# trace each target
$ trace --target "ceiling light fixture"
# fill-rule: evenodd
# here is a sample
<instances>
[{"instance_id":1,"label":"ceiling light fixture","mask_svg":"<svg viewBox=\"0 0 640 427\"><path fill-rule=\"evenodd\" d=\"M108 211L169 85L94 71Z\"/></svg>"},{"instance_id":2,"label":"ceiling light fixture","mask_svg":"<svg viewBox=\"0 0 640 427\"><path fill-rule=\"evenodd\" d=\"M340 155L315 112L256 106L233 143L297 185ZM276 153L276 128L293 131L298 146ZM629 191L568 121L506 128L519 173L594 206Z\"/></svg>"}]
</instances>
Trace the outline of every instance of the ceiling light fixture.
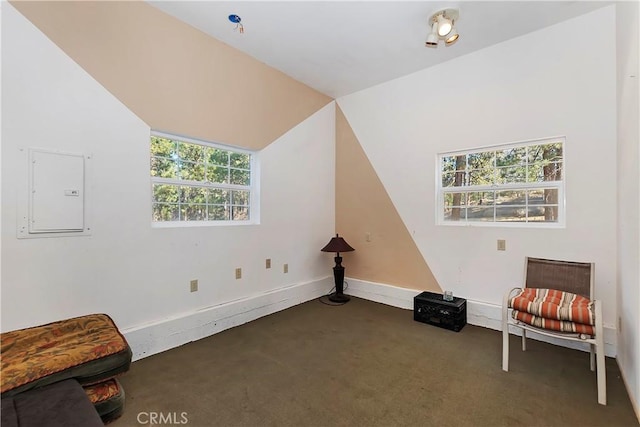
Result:
<instances>
[{"instance_id":1,"label":"ceiling light fixture","mask_svg":"<svg viewBox=\"0 0 640 427\"><path fill-rule=\"evenodd\" d=\"M439 40L444 40L446 46L450 45L457 41L459 37L459 35L455 25L459 17L459 9L441 9L432 14L428 21L431 31L427 37L425 44L428 47L437 47Z\"/></svg>"}]
</instances>

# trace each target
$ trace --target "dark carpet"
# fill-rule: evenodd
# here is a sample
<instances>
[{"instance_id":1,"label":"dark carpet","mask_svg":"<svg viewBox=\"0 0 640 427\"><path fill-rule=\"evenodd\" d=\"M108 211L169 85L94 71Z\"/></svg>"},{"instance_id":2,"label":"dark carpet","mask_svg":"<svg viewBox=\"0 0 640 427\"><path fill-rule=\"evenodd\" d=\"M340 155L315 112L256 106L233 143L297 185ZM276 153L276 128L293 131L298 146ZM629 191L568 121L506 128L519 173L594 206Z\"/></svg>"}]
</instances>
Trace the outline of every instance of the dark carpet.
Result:
<instances>
[{"instance_id":1,"label":"dark carpet","mask_svg":"<svg viewBox=\"0 0 640 427\"><path fill-rule=\"evenodd\" d=\"M198 341L134 362L130 371L119 379L126 393L126 407L122 417L109 426L118 427L157 424L161 425L224 426L638 426L615 359L606 358L608 406L597 404L596 373L589 371L589 354L529 339L527 352L521 352L519 337L512 336L510 372L501 371L501 332L468 325L459 333L413 321L412 312L352 297L351 303L341 306L329 306L314 300Z\"/></svg>"}]
</instances>

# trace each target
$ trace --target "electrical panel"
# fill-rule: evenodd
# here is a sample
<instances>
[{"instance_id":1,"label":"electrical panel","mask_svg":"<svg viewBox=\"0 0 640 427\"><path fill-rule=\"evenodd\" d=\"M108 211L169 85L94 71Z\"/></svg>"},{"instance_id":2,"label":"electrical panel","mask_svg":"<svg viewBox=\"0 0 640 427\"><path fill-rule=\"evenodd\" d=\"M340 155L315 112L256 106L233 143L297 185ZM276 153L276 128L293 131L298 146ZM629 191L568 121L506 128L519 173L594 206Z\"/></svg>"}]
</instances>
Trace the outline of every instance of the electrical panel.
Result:
<instances>
[{"instance_id":1,"label":"electrical panel","mask_svg":"<svg viewBox=\"0 0 640 427\"><path fill-rule=\"evenodd\" d=\"M27 178L25 182L26 197L22 199L19 216L18 233L18 238L63 236L88 234L86 206L86 161L89 157L82 154L76 154L36 149L28 149L28 157Z\"/></svg>"}]
</instances>

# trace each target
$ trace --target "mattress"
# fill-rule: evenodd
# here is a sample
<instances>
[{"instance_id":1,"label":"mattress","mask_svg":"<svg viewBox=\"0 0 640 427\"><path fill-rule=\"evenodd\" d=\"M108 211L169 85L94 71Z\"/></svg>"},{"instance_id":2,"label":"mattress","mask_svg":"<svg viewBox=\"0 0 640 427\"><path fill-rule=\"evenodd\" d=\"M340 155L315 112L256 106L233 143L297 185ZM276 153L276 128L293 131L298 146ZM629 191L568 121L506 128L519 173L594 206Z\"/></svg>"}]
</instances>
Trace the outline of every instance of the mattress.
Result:
<instances>
[{"instance_id":1,"label":"mattress","mask_svg":"<svg viewBox=\"0 0 640 427\"><path fill-rule=\"evenodd\" d=\"M105 314L93 314L55 322L40 326L13 331L0 334L0 350L2 375L0 379L0 390L3 398L70 378L76 379L82 386L97 383L127 371L130 367L132 354L131 349L111 318Z\"/></svg>"},{"instance_id":2,"label":"mattress","mask_svg":"<svg viewBox=\"0 0 640 427\"><path fill-rule=\"evenodd\" d=\"M113 378L97 384L86 386L84 388L86 394L104 423L106 424L116 419L122 415L124 409L125 399L124 390L117 379Z\"/></svg>"}]
</instances>

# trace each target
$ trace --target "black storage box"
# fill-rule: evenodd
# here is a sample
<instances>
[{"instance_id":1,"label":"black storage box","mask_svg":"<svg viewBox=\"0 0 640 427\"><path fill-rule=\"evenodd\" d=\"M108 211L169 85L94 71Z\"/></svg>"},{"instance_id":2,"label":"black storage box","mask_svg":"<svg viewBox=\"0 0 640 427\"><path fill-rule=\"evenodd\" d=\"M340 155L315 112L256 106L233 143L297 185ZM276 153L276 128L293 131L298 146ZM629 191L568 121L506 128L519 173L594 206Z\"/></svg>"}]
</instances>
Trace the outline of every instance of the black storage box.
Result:
<instances>
[{"instance_id":1,"label":"black storage box","mask_svg":"<svg viewBox=\"0 0 640 427\"><path fill-rule=\"evenodd\" d=\"M443 300L443 295L425 291L414 297L414 320L433 325L458 332L466 325L466 300L462 298L456 297L451 301L447 301Z\"/></svg>"}]
</instances>

